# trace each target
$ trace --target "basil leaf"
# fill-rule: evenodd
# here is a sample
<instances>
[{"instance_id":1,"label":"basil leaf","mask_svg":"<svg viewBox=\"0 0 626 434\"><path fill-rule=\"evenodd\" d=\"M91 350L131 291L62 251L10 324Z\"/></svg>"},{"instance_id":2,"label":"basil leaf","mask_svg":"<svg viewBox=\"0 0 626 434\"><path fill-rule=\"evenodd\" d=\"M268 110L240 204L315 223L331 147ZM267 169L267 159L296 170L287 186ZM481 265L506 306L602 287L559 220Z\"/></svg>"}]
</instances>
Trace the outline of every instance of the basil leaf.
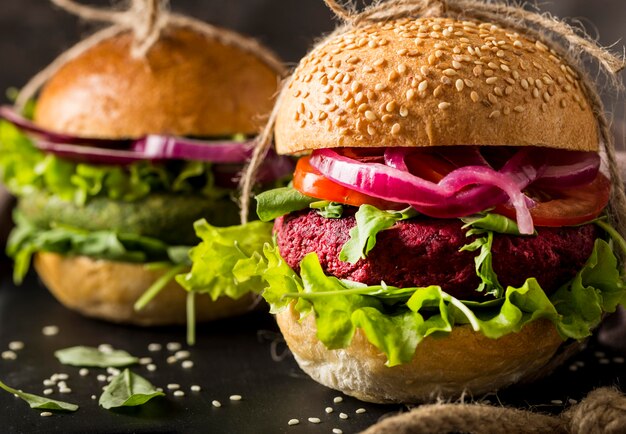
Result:
<instances>
[{"instance_id":1,"label":"basil leaf","mask_svg":"<svg viewBox=\"0 0 626 434\"><path fill-rule=\"evenodd\" d=\"M342 217L343 211L343 204L329 201L318 201L310 204L309 207L316 210L318 214L325 218L330 218L337 219Z\"/></svg>"},{"instance_id":2,"label":"basil leaf","mask_svg":"<svg viewBox=\"0 0 626 434\"><path fill-rule=\"evenodd\" d=\"M355 215L356 221L356 226L349 231L350 239L345 243L340 252L339 259L342 261L354 264L360 259L365 259L367 255L374 247L376 243L376 237L379 232L390 228L398 221L409 219L419 214L411 207L401 211L387 211L381 210L371 205L361 205Z\"/></svg>"},{"instance_id":3,"label":"basil leaf","mask_svg":"<svg viewBox=\"0 0 626 434\"><path fill-rule=\"evenodd\" d=\"M160 396L165 396L164 392L159 392L149 381L127 369L113 378L100 397L99 401L99 405L106 409L136 406L142 405L154 398Z\"/></svg>"},{"instance_id":4,"label":"basil leaf","mask_svg":"<svg viewBox=\"0 0 626 434\"><path fill-rule=\"evenodd\" d=\"M320 200L305 195L291 187L283 187L266 191L256 196L257 206L257 214L260 220L264 222L268 222L276 218L295 211L306 209L310 204Z\"/></svg>"},{"instance_id":5,"label":"basil leaf","mask_svg":"<svg viewBox=\"0 0 626 434\"><path fill-rule=\"evenodd\" d=\"M23 392L12 388L0 381L0 388L17 396L28 403L31 408L36 409L59 411L68 411L73 412L79 409L78 405L42 397L32 394Z\"/></svg>"},{"instance_id":6,"label":"basil leaf","mask_svg":"<svg viewBox=\"0 0 626 434\"><path fill-rule=\"evenodd\" d=\"M108 352L103 352L96 348L84 346L76 346L59 350L53 353L62 364L67 365L85 367L98 367L102 368L115 367L124 367L138 363L139 359L122 350L115 350Z\"/></svg>"}]
</instances>

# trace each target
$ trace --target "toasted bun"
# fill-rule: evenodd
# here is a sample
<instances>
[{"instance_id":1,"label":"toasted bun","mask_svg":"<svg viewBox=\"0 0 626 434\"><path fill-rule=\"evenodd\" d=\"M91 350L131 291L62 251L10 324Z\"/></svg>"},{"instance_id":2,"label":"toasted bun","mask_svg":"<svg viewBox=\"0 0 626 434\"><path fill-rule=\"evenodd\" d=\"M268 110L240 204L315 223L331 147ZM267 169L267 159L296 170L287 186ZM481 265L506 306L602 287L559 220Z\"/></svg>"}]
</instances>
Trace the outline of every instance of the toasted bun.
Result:
<instances>
[{"instance_id":1,"label":"toasted bun","mask_svg":"<svg viewBox=\"0 0 626 434\"><path fill-rule=\"evenodd\" d=\"M332 37L321 44L301 61L281 98L275 131L276 147L279 153L295 154L319 148L360 147L478 145L505 145L538 146L573 150L598 151L597 124L577 74L558 54L540 42L489 23L479 23L443 18L419 18L369 24Z\"/></svg>"},{"instance_id":2,"label":"toasted bun","mask_svg":"<svg viewBox=\"0 0 626 434\"><path fill-rule=\"evenodd\" d=\"M35 267L42 281L62 304L87 316L117 322L147 326L158 325L183 324L186 322L186 291L175 282L171 282L141 311L135 311L133 305L142 294L163 274L159 271L148 270L141 264L135 264L92 259L84 256L74 257L66 257L52 253L37 253L34 260ZM253 309L257 301L251 295L235 300L225 296L214 301L207 295L197 295L196 300L196 320L201 321L208 321L242 314Z\"/></svg>"},{"instance_id":3,"label":"toasted bun","mask_svg":"<svg viewBox=\"0 0 626 434\"><path fill-rule=\"evenodd\" d=\"M99 43L63 66L42 90L35 112L35 122L46 128L61 132L91 137L130 138L156 133L184 136L218 136L238 133L255 134L264 121L260 117L270 111L277 86L277 72L254 55L232 45L226 45L188 28L168 27L162 33L160 38L143 58L131 55L132 33L123 33Z\"/></svg>"},{"instance_id":4,"label":"toasted bun","mask_svg":"<svg viewBox=\"0 0 626 434\"><path fill-rule=\"evenodd\" d=\"M427 337L419 343L414 358L410 363L392 367L385 366L386 357L367 340L361 329L358 329L349 348L329 351L317 338L314 318L311 314L299 322L299 314L291 304L291 308L277 315L278 324L292 353L303 371L322 384L365 401L380 403L405 403L431 401L439 397L454 398L466 393L477 395L493 391L534 376L546 366L563 343L552 323L546 320L535 321L527 325L518 333L510 334L495 340L473 331L470 326L455 326L450 334L444 338Z\"/></svg>"}]
</instances>

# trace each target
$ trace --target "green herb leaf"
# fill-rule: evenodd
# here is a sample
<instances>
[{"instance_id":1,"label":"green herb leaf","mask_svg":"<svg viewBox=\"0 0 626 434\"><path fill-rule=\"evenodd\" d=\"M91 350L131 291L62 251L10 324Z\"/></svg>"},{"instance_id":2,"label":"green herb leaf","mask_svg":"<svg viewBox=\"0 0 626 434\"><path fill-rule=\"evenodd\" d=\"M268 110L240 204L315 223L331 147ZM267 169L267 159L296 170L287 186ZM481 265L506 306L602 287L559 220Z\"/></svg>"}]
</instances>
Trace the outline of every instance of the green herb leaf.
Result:
<instances>
[{"instance_id":1,"label":"green herb leaf","mask_svg":"<svg viewBox=\"0 0 626 434\"><path fill-rule=\"evenodd\" d=\"M330 218L337 219L342 217L343 211L343 205L339 203L327 201L318 201L310 204L309 207L317 210L318 214L325 218Z\"/></svg>"},{"instance_id":2,"label":"green herb leaf","mask_svg":"<svg viewBox=\"0 0 626 434\"><path fill-rule=\"evenodd\" d=\"M115 367L124 367L138 363L139 359L122 350L115 350L108 352L103 352L96 348L84 346L76 346L59 350L53 353L62 364L67 365L85 367L98 367L102 368Z\"/></svg>"},{"instance_id":3,"label":"green herb leaf","mask_svg":"<svg viewBox=\"0 0 626 434\"><path fill-rule=\"evenodd\" d=\"M137 406L142 405L154 398L160 396L165 396L164 392L159 392L149 381L127 369L113 378L100 397L99 401L99 405L106 409Z\"/></svg>"},{"instance_id":4,"label":"green herb leaf","mask_svg":"<svg viewBox=\"0 0 626 434\"><path fill-rule=\"evenodd\" d=\"M493 268L491 251L493 240L493 231L478 230L487 234L485 237L475 239L472 243L465 245L458 250L463 251L473 251L480 250L480 253L474 258L476 273L481 280L481 282L475 290L479 292L485 292L497 298L503 297L504 289L500 284ZM469 230L468 235L473 233Z\"/></svg>"},{"instance_id":5,"label":"green herb leaf","mask_svg":"<svg viewBox=\"0 0 626 434\"><path fill-rule=\"evenodd\" d=\"M320 200L304 195L291 187L283 187L266 191L256 196L257 206L257 214L260 220L264 222L268 222L288 213L308 208L310 204Z\"/></svg>"},{"instance_id":6,"label":"green herb leaf","mask_svg":"<svg viewBox=\"0 0 626 434\"><path fill-rule=\"evenodd\" d=\"M28 403L31 408L36 409L59 411L68 411L73 412L79 409L78 405L42 397L32 394L23 392L12 388L0 381L0 388L17 396Z\"/></svg>"},{"instance_id":7,"label":"green herb leaf","mask_svg":"<svg viewBox=\"0 0 626 434\"><path fill-rule=\"evenodd\" d=\"M516 222L502 215L491 213L479 214L467 217L461 218L464 224L463 229L471 228L504 234L524 236L520 232Z\"/></svg>"},{"instance_id":8,"label":"green herb leaf","mask_svg":"<svg viewBox=\"0 0 626 434\"><path fill-rule=\"evenodd\" d=\"M360 205L358 212L355 215L357 225L350 230L350 239L345 243L340 252L339 259L342 261L354 264L360 259L365 259L367 255L374 247L376 243L376 237L379 232L390 228L398 221L405 220L419 215L412 207L401 211L387 211L381 210L371 205Z\"/></svg>"}]
</instances>

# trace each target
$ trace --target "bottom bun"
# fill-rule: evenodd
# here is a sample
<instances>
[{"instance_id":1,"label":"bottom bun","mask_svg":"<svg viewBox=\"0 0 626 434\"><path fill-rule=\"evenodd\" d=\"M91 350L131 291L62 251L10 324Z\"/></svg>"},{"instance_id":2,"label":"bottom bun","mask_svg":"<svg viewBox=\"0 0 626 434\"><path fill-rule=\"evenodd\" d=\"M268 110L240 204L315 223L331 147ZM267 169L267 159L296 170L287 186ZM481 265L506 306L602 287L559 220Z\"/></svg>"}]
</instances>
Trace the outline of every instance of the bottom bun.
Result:
<instances>
[{"instance_id":1,"label":"bottom bun","mask_svg":"<svg viewBox=\"0 0 626 434\"><path fill-rule=\"evenodd\" d=\"M361 329L357 330L350 346L345 349L329 350L317 339L314 316L310 315L299 321L300 315L291 304L290 308L277 315L277 321L287 343L301 369L319 383L365 401L379 403L413 403L431 401L441 397L448 399L457 398L464 394L481 395L522 381L537 374L549 363L563 342L552 323L546 320L538 320L526 325L520 332L509 334L499 339L491 339L473 331L469 325L455 326L450 334L444 338L427 337L419 343L413 359L410 363L392 367L385 366L386 357L368 341Z\"/></svg>"},{"instance_id":2,"label":"bottom bun","mask_svg":"<svg viewBox=\"0 0 626 434\"><path fill-rule=\"evenodd\" d=\"M83 256L66 257L55 253L39 252L34 259L34 265L40 277L49 290L62 304L87 316L115 322L147 326L181 324L186 323L186 304L187 292L174 281L169 282L157 296L140 311L134 311L134 304L139 298L164 272L146 269L143 264L138 264L94 259ZM251 294L236 300L226 297L222 297L213 302L209 295L196 295L196 321L208 321L242 314L253 309L256 304L256 297Z\"/></svg>"}]
</instances>

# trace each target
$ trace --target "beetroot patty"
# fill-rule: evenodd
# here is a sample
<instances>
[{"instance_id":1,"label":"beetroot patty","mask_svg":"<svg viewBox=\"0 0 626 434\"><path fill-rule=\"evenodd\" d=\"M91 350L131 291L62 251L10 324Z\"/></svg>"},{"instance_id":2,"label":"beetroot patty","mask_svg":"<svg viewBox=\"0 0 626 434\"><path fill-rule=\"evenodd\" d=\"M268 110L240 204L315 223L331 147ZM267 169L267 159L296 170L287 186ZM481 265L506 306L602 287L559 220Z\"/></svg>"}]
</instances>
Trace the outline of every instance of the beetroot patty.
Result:
<instances>
[{"instance_id":1,"label":"beetroot patty","mask_svg":"<svg viewBox=\"0 0 626 434\"><path fill-rule=\"evenodd\" d=\"M299 272L299 263L307 253L316 252L326 274L375 286L382 281L389 285L400 287L422 287L432 285L440 285L444 291L460 299L481 299L484 295L475 291L480 282L475 271L474 259L478 252L459 252L460 247L472 241L461 228L462 222L457 219L441 219L419 218L397 223L394 227L378 233L376 247L363 259L354 264L339 261L339 252L349 237L349 230L355 225L354 210L347 210L341 219L327 219L312 210L293 213L276 220L274 227L281 255L292 268ZM502 286L521 286L528 277L535 277L546 293L550 293L571 279L582 267L592 252L597 230L593 224L576 227L552 228L537 228L538 236L523 237L495 234L492 248L494 269Z\"/></svg>"}]
</instances>

